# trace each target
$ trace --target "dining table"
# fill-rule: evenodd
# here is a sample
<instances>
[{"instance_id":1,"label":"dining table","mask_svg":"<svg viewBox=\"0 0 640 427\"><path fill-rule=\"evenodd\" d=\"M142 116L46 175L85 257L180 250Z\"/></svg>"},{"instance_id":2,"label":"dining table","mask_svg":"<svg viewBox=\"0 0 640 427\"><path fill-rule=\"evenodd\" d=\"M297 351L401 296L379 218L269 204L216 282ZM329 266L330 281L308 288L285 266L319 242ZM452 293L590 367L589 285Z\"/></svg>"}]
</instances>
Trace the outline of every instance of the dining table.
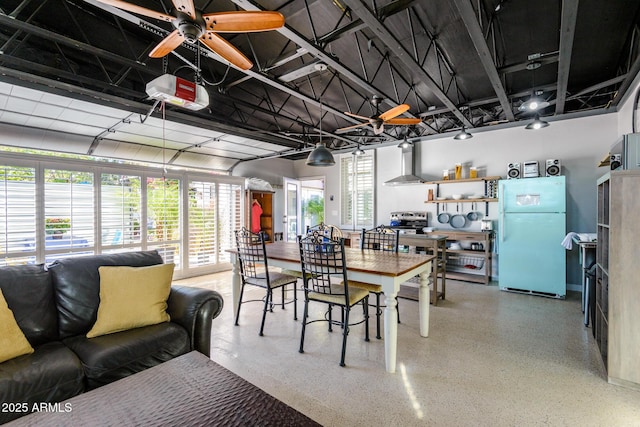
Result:
<instances>
[{"instance_id":1,"label":"dining table","mask_svg":"<svg viewBox=\"0 0 640 427\"><path fill-rule=\"evenodd\" d=\"M431 262L435 257L431 255L387 252L352 248L345 248L345 252L348 280L380 284L384 295L385 306L384 313L384 331L385 363L386 371L393 374L396 370L398 314L396 297L402 283L416 276L420 276L418 297L419 312L419 331L421 337L428 337L429 327ZM297 242L278 241L266 245L267 262L269 266L300 271L301 267L299 246ZM233 268L232 289L234 316L239 303L241 284L237 253L237 249L229 249Z\"/></svg>"}]
</instances>

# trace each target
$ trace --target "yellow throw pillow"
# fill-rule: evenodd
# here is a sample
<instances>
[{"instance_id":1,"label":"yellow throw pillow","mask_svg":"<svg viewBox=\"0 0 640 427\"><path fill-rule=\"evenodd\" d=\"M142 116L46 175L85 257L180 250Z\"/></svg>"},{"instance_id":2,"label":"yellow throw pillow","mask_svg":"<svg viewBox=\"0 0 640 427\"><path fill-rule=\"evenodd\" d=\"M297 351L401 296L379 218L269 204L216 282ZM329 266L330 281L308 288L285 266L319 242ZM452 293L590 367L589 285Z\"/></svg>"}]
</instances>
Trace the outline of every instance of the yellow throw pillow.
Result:
<instances>
[{"instance_id":1,"label":"yellow throw pillow","mask_svg":"<svg viewBox=\"0 0 640 427\"><path fill-rule=\"evenodd\" d=\"M97 313L97 319L93 327L87 334L89 338L169 321L170 317L166 311L172 279L174 264L160 264L146 267L106 266L99 267L100 281L100 302Z\"/></svg>"},{"instance_id":2,"label":"yellow throw pillow","mask_svg":"<svg viewBox=\"0 0 640 427\"><path fill-rule=\"evenodd\" d=\"M33 353L34 350L26 338L16 321L14 316L5 299L0 288L0 363L19 356Z\"/></svg>"}]
</instances>

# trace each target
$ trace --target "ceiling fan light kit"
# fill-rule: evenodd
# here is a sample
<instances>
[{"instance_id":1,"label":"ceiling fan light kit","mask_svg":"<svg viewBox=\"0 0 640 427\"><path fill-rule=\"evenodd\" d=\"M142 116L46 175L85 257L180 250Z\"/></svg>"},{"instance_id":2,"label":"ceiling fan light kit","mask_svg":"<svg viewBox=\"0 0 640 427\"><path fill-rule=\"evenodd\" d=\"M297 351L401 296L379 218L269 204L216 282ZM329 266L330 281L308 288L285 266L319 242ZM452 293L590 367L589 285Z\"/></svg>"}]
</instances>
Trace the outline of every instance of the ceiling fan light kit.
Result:
<instances>
[{"instance_id":1,"label":"ceiling fan light kit","mask_svg":"<svg viewBox=\"0 0 640 427\"><path fill-rule=\"evenodd\" d=\"M343 112L347 115L364 121L363 123L358 124L341 128L336 130L337 133L342 133L354 129L370 125L372 126L375 136L384 132L384 125L415 125L420 123L422 119L416 118L398 118L398 116L406 112L410 109L410 106L406 104L401 104L386 111L380 114L369 117L363 116L349 112ZM376 108L379 102L379 98L375 98L374 97Z\"/></svg>"},{"instance_id":2,"label":"ceiling fan light kit","mask_svg":"<svg viewBox=\"0 0 640 427\"><path fill-rule=\"evenodd\" d=\"M102 3L137 14L173 23L175 30L166 37L150 52L149 56L153 58L160 58L165 56L181 45L185 41L191 44L196 44L199 39L205 46L228 62L241 69L247 70L254 66L252 62L234 46L216 33L233 33L256 32L274 30L284 26L284 16L278 12L270 11L234 11L203 14L195 9L194 0L171 0L176 9L175 16L165 14L120 0L97 0Z\"/></svg>"}]
</instances>

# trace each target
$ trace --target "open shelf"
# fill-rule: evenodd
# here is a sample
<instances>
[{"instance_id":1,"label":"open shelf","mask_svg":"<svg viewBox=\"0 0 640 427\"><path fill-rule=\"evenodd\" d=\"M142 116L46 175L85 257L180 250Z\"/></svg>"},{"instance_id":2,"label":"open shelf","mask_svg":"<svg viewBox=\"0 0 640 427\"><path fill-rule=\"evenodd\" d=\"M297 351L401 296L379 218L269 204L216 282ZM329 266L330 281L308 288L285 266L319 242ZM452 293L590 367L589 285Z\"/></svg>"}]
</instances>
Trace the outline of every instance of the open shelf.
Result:
<instances>
[{"instance_id":1,"label":"open shelf","mask_svg":"<svg viewBox=\"0 0 640 427\"><path fill-rule=\"evenodd\" d=\"M464 179L445 180L431 181L423 183L432 185L436 184L455 183L472 182L493 181L501 180L501 176L487 176L489 177L468 178Z\"/></svg>"},{"instance_id":2,"label":"open shelf","mask_svg":"<svg viewBox=\"0 0 640 427\"><path fill-rule=\"evenodd\" d=\"M499 200L496 198L476 198L472 199L468 198L469 199L462 199L458 200L452 199L441 200L425 201L425 203L437 203L435 204L444 203L463 203L484 202L496 202ZM446 182L448 181L443 181Z\"/></svg>"}]
</instances>

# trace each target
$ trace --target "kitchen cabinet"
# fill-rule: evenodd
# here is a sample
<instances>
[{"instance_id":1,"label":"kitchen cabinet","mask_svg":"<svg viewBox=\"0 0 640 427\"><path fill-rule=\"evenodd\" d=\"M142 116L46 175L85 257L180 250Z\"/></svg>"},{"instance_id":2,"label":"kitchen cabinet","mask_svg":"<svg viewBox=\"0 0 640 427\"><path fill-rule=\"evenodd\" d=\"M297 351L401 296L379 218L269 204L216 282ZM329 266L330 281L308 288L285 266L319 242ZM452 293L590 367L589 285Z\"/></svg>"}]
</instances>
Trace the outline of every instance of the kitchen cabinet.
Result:
<instances>
[{"instance_id":1,"label":"kitchen cabinet","mask_svg":"<svg viewBox=\"0 0 640 427\"><path fill-rule=\"evenodd\" d=\"M464 179L452 180L443 180L426 182L427 185L436 185L435 197L434 200L428 200L424 203L436 204L436 216L439 212L440 204L447 203L485 203L485 215L488 215L488 202L497 202L497 181L502 178L499 176L490 176L486 177ZM440 185L457 184L459 183L484 183L483 189L478 191L477 194L483 197L470 198L466 198L458 200L452 199L445 199L441 196Z\"/></svg>"},{"instance_id":2,"label":"kitchen cabinet","mask_svg":"<svg viewBox=\"0 0 640 427\"><path fill-rule=\"evenodd\" d=\"M637 247L640 240L640 229L637 225L638 212L640 211L640 193L636 190L640 184L640 171L612 171L599 179L597 185L598 206L597 211L597 239L596 260L595 313L593 325L595 338L610 383L640 389L640 366L637 361L640 350L640 336L637 332L640 324L640 278L637 273Z\"/></svg>"},{"instance_id":3,"label":"kitchen cabinet","mask_svg":"<svg viewBox=\"0 0 640 427\"><path fill-rule=\"evenodd\" d=\"M273 241L274 237L273 220L273 192L253 190L246 190L246 214L245 216L247 229L251 230L251 227L254 213L252 207L254 201L257 201L260 205L262 211L260 215L260 230L267 234L268 241Z\"/></svg>"},{"instance_id":4,"label":"kitchen cabinet","mask_svg":"<svg viewBox=\"0 0 640 427\"><path fill-rule=\"evenodd\" d=\"M446 278L484 284L489 284L492 274L492 253L493 231L470 232L447 230L436 230L437 235L445 235L447 241L446 272L440 274L446 274ZM482 249L465 249L462 245L460 249L451 249L451 244L455 242L466 242L474 247L473 243L480 244Z\"/></svg>"}]
</instances>

